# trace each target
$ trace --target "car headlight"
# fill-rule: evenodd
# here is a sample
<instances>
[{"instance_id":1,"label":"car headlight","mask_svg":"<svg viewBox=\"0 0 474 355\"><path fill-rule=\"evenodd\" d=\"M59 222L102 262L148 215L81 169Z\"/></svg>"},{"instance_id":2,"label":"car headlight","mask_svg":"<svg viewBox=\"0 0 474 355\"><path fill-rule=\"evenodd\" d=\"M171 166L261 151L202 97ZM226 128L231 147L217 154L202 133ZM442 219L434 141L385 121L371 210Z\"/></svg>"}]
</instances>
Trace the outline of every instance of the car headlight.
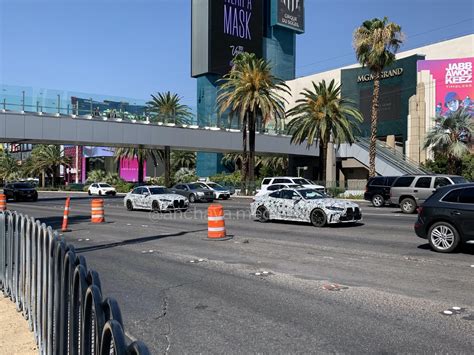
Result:
<instances>
[{"instance_id":1,"label":"car headlight","mask_svg":"<svg viewBox=\"0 0 474 355\"><path fill-rule=\"evenodd\" d=\"M326 208L333 211L339 211L341 212L345 210L345 208L333 206L330 206Z\"/></svg>"},{"instance_id":2,"label":"car headlight","mask_svg":"<svg viewBox=\"0 0 474 355\"><path fill-rule=\"evenodd\" d=\"M197 195L200 196L204 196L205 195L204 192L197 192Z\"/></svg>"}]
</instances>

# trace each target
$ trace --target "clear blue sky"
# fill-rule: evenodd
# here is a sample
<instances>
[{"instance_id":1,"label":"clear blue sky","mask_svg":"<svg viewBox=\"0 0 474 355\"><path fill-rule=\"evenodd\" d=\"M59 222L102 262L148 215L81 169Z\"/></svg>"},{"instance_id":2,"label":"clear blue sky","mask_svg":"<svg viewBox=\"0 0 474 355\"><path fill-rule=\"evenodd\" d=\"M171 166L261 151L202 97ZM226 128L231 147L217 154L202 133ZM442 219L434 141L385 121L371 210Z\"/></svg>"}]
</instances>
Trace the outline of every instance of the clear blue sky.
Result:
<instances>
[{"instance_id":1,"label":"clear blue sky","mask_svg":"<svg viewBox=\"0 0 474 355\"><path fill-rule=\"evenodd\" d=\"M146 100L152 92L169 90L179 93L187 104L194 105L196 82L190 76L190 0L0 0L0 83L123 96ZM396 1L374 0L306 0L306 33L297 38L297 77L349 64L355 62L351 41L352 31L366 19L385 16L401 25L406 35L404 50L446 39L473 33L473 0L400 0Z\"/></svg>"}]
</instances>

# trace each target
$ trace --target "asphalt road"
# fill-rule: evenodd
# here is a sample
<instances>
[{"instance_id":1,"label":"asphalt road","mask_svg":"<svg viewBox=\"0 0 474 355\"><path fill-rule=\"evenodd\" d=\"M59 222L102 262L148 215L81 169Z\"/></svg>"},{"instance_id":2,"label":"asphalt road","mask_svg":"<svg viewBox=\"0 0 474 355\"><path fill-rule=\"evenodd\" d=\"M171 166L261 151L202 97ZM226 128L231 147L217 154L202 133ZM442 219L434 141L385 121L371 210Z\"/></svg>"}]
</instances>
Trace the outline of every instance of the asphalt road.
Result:
<instances>
[{"instance_id":1,"label":"asphalt road","mask_svg":"<svg viewBox=\"0 0 474 355\"><path fill-rule=\"evenodd\" d=\"M127 336L144 340L154 353L359 353L472 353L474 348L474 246L466 245L455 254L441 254L432 252L425 241L416 237L412 229L416 215L404 215L394 208L376 209L361 201L364 220L360 225L317 228L304 224L275 222L263 224L250 220L248 199L235 199L222 202L226 212L226 230L233 238L226 241L211 241L207 239L207 204L196 204L186 213L153 214L145 211L126 211L120 197L105 199L106 224L90 225L90 201L87 195L71 194L70 232L64 235L87 259L89 267L100 272L104 295L115 297L121 306ZM26 213L56 227L61 224L65 194L41 193L39 202L8 203L9 208ZM461 307L459 314L448 316L441 313L454 306ZM340 285L339 291L326 290L331 284ZM266 276L254 273L267 271Z\"/></svg>"}]
</instances>

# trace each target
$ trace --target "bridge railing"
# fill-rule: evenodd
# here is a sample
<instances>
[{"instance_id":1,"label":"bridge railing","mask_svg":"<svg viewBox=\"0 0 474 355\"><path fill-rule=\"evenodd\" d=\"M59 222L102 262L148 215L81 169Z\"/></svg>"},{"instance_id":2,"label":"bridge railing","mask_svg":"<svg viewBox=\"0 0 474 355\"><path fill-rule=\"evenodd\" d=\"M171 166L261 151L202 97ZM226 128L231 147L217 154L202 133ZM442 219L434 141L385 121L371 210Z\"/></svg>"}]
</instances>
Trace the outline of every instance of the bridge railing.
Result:
<instances>
[{"instance_id":1,"label":"bridge railing","mask_svg":"<svg viewBox=\"0 0 474 355\"><path fill-rule=\"evenodd\" d=\"M120 309L116 301L111 298L103 298L98 273L87 268L85 257L76 254L75 249L49 227L30 217L14 212L7 211L0 213L0 289L5 297L9 297L27 320L36 340L40 354L121 354L148 355L149 351L144 343L137 341L128 344L125 336Z\"/></svg>"}]
</instances>

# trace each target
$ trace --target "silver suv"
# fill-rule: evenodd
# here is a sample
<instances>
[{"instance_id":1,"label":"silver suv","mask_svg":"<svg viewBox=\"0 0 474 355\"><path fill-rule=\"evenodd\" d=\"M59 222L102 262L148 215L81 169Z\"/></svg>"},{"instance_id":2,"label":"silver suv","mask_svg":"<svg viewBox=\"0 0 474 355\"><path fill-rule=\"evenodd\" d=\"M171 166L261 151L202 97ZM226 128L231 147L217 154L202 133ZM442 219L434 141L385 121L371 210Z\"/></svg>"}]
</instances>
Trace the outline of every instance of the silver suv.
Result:
<instances>
[{"instance_id":1,"label":"silver suv","mask_svg":"<svg viewBox=\"0 0 474 355\"><path fill-rule=\"evenodd\" d=\"M419 206L439 187L467 182L463 177L452 175L405 175L397 178L392 185L390 191L390 199L391 203L399 205L403 213L411 214L415 212L418 206Z\"/></svg>"}]
</instances>

